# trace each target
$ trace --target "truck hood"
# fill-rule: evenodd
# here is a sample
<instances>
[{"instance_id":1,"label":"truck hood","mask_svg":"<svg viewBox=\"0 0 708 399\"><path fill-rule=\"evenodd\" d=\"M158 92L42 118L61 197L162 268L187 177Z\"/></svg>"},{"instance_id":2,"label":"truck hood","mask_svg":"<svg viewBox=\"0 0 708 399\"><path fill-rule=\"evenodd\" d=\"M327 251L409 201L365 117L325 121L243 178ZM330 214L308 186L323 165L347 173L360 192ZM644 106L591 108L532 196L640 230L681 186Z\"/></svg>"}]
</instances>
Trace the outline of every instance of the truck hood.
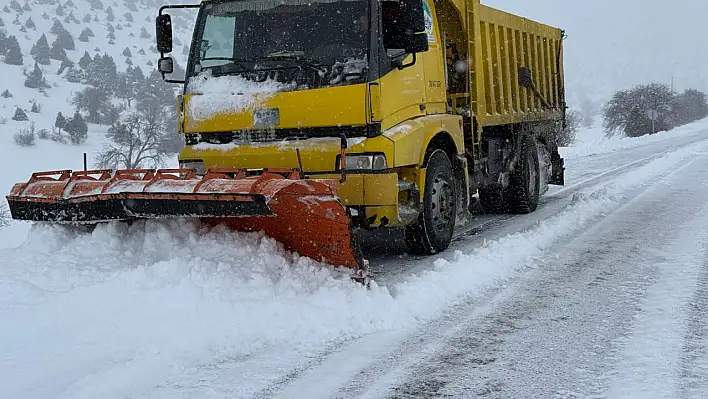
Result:
<instances>
[{"instance_id":1,"label":"truck hood","mask_svg":"<svg viewBox=\"0 0 708 399\"><path fill-rule=\"evenodd\" d=\"M273 81L268 81L260 83L247 80L239 76L204 77L199 76L191 79L184 96L183 125L185 133L225 132L238 130L261 129L283 129L332 126L354 126L367 124L367 84L350 85L307 90L298 89Z\"/></svg>"}]
</instances>

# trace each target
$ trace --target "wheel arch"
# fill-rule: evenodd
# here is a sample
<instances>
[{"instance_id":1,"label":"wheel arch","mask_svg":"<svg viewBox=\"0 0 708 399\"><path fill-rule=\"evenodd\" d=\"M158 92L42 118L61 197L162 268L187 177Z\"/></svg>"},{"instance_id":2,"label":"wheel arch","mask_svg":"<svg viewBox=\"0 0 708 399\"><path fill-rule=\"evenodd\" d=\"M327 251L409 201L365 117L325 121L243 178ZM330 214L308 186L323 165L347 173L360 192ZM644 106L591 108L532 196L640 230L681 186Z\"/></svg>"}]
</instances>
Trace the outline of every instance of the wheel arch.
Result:
<instances>
[{"instance_id":1,"label":"wheel arch","mask_svg":"<svg viewBox=\"0 0 708 399\"><path fill-rule=\"evenodd\" d=\"M435 149L443 150L450 158L453 163L458 153L457 146L451 135L445 131L440 131L431 137L426 144L425 149L422 155L421 166L423 168L427 167L430 156Z\"/></svg>"},{"instance_id":2,"label":"wheel arch","mask_svg":"<svg viewBox=\"0 0 708 399\"><path fill-rule=\"evenodd\" d=\"M452 165L452 171L456 181L458 210L458 216L462 214L469 206L470 195L469 190L469 181L467 173L467 166L465 158L459 154L458 148L452 136L447 131L441 131L436 134L428 141L421 164L421 168L427 168L428 160L435 150L441 150L446 153Z\"/></svg>"}]
</instances>

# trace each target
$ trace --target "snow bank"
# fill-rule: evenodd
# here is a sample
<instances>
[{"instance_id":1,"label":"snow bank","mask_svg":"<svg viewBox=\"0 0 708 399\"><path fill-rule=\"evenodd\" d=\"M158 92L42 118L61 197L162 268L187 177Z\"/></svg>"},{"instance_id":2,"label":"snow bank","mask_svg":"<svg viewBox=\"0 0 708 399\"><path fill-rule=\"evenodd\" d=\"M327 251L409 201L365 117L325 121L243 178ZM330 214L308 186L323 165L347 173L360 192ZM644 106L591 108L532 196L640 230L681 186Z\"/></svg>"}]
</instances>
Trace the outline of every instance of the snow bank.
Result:
<instances>
[{"instance_id":1,"label":"snow bank","mask_svg":"<svg viewBox=\"0 0 708 399\"><path fill-rule=\"evenodd\" d=\"M279 347L320 346L328 342L371 333L401 329L435 317L455 302L482 294L486 288L498 286L534 264L548 246L623 203L621 193L657 179L668 170L683 164L708 147L706 143L669 154L602 187L578 193L562 212L538 224L537 228L485 243L482 247L457 253L452 261L439 260L429 270L387 287L374 286L368 291L325 266L286 252L273 241L258 234L240 234L219 229L207 230L188 220L99 226L93 233L74 233L58 226L35 226L22 247L0 252L0 317L6 327L0 330L0 396L31 398L47 397L104 398L135 397L192 368Z\"/></svg>"},{"instance_id":2,"label":"snow bank","mask_svg":"<svg viewBox=\"0 0 708 399\"><path fill-rule=\"evenodd\" d=\"M576 141L572 146L562 147L558 150L565 159L571 159L598 154L608 153L636 147L652 143L673 139L676 135L683 134L700 132L705 129L708 129L708 119L678 127L670 131L666 131L634 138L623 136L606 137L606 132L600 127L587 128L579 129L576 137Z\"/></svg>"},{"instance_id":3,"label":"snow bank","mask_svg":"<svg viewBox=\"0 0 708 399\"><path fill-rule=\"evenodd\" d=\"M291 86L269 79L263 82L255 82L239 76L222 76L212 77L210 71L206 71L197 76L190 78L187 88L187 94L192 94L187 107L188 116L194 120L205 120L217 114L226 113L239 113L245 111L252 111L263 103L275 93L289 89Z\"/></svg>"}]
</instances>

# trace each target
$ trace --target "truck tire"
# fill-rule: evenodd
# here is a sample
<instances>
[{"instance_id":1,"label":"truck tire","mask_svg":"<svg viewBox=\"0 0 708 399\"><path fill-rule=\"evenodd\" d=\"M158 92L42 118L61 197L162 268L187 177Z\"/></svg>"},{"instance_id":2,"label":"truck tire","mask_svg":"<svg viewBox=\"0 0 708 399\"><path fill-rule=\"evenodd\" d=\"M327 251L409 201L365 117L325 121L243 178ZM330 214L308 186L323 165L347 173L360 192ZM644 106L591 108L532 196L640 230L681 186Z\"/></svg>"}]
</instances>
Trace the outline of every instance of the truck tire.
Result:
<instances>
[{"instance_id":1,"label":"truck tire","mask_svg":"<svg viewBox=\"0 0 708 399\"><path fill-rule=\"evenodd\" d=\"M422 209L416 222L406 227L405 232L405 238L406 244L411 252L418 255L429 255L441 252L448 248L451 241L455 226L457 210L457 197L455 177L453 171L453 167L449 157L445 152L436 148L430 155L427 166L423 198Z\"/></svg>"},{"instance_id":2,"label":"truck tire","mask_svg":"<svg viewBox=\"0 0 708 399\"><path fill-rule=\"evenodd\" d=\"M507 199L511 213L524 214L534 212L537 208L539 202L540 192L540 169L538 152L536 147L536 143L533 137L526 135L522 138L521 145L521 153L518 164L510 176L510 183L507 189Z\"/></svg>"}]
</instances>

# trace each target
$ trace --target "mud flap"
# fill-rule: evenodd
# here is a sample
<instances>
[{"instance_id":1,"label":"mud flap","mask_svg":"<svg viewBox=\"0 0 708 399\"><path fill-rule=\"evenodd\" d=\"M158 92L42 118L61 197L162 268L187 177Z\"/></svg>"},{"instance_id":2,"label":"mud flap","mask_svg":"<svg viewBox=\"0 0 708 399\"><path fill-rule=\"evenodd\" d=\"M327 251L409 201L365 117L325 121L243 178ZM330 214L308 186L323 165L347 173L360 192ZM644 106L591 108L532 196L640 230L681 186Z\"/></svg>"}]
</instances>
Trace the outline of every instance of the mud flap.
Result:
<instances>
[{"instance_id":1,"label":"mud flap","mask_svg":"<svg viewBox=\"0 0 708 399\"><path fill-rule=\"evenodd\" d=\"M551 172L551 176L549 180L549 184L564 186L564 173L565 169L564 164L564 160L558 152L557 147L553 152L551 156L551 165L552 169Z\"/></svg>"}]
</instances>

